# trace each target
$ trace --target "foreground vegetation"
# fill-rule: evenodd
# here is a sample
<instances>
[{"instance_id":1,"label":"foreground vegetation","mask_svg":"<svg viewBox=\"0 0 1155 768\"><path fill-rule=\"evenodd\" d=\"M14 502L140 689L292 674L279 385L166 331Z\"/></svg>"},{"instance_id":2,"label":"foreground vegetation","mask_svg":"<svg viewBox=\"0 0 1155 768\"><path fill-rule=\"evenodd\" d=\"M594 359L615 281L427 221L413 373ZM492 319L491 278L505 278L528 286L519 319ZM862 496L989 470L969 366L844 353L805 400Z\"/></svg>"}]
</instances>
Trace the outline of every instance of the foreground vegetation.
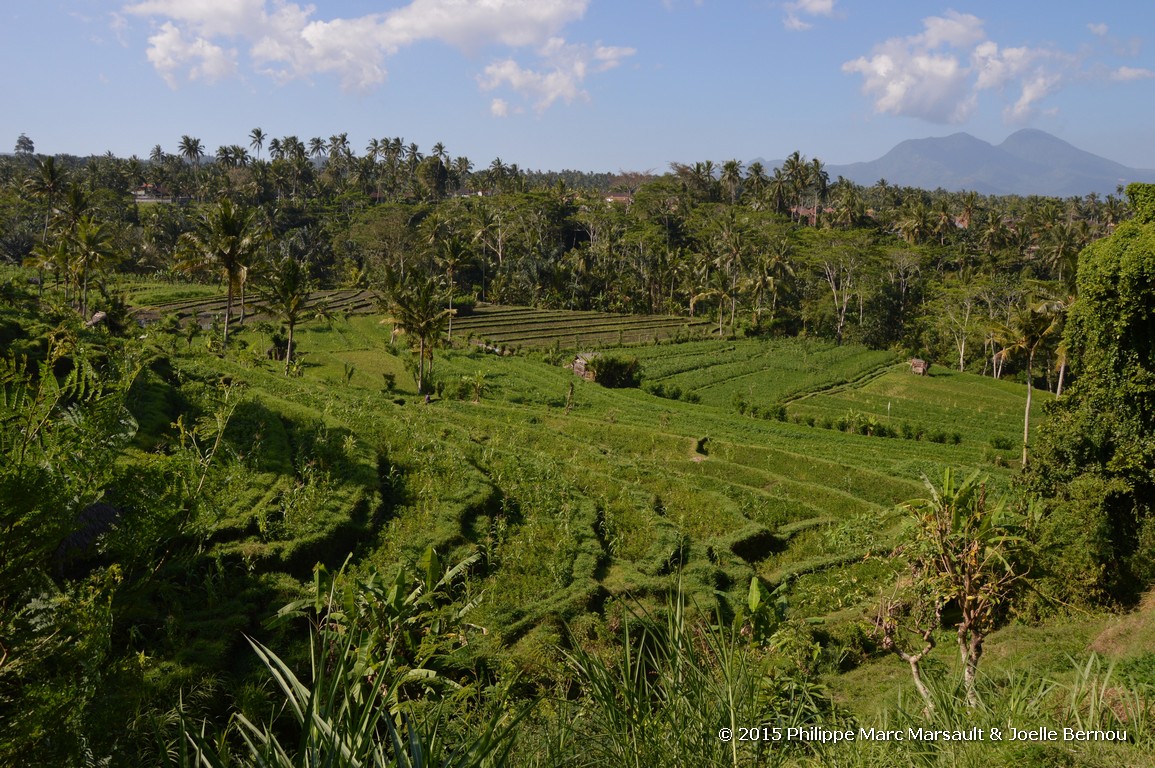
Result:
<instances>
[{"instance_id":1,"label":"foreground vegetation","mask_svg":"<svg viewBox=\"0 0 1155 768\"><path fill-rule=\"evenodd\" d=\"M6 244L34 221L33 259L4 269L0 307L0 514L0 762L29 764L718 765L1148 764L1155 753L1149 722L1151 537L1148 391L1151 216L1146 187L1132 189L1137 216L1085 252L1076 285L1067 260L1049 266L996 248L980 270L986 308L947 289L966 276L967 226L943 232L938 249L895 238L884 221L809 221L798 210L811 185L779 213L759 209L759 195L683 168L638 190L622 226L640 226L647 194L670 195L663 237L590 241L552 255L550 231L620 210L515 190L470 202L438 201L435 187L392 187L397 203L353 203L341 157L276 186L232 187L219 203L153 203L156 220L139 228L113 186L40 186L52 164L29 162L5 191ZM1033 738L1025 741L869 740L858 729L907 732L1006 728L1128 732L1123 742ZM762 286L749 280L753 256L772 256L777 233L797 247ZM161 281L111 263L150 241L164 269ZM713 254L703 274L676 279L689 247ZM187 162L192 194L209 196L204 178L241 179ZM500 214L478 237L463 239L462 217ZM913 351L933 357L929 376L914 376L906 362ZM664 309L665 316L595 313L591 307ZM664 237L672 273L645 266ZM816 739L838 728L857 734L853 742ZM496 306L482 299L515 298L533 307ZM719 739L754 726L758 739ZM579 355L595 380L574 375ZM637 255L638 282L621 265Z\"/></svg>"}]
</instances>

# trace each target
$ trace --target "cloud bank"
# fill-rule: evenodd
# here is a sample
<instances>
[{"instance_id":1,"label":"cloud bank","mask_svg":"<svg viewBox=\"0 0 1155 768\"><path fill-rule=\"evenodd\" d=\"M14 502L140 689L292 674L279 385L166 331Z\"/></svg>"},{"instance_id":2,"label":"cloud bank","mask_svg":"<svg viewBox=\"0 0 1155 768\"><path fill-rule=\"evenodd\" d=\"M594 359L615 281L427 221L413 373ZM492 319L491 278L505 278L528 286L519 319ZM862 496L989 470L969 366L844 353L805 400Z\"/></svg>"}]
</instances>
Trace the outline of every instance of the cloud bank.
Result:
<instances>
[{"instance_id":1,"label":"cloud bank","mask_svg":"<svg viewBox=\"0 0 1155 768\"><path fill-rule=\"evenodd\" d=\"M381 86L387 79L386 59L405 47L426 41L438 42L469 52L495 46L512 49L509 57L488 65L478 82L483 89L507 88L531 101L539 112L560 100L567 103L588 97L582 85L587 75L607 71L635 52L630 48L568 43L559 33L584 15L590 0L413 0L399 9L352 18L317 19L315 7L281 0L144 0L123 7L125 15L149 19L154 27L148 39L148 60L171 87L177 87L183 80L211 82L239 74L242 49L254 71L283 82L319 75L335 75L346 90L365 91ZM492 113L505 115L512 111L505 99L495 100ZM520 64L513 54L529 50L535 61Z\"/></svg>"},{"instance_id":2,"label":"cloud bank","mask_svg":"<svg viewBox=\"0 0 1155 768\"><path fill-rule=\"evenodd\" d=\"M874 47L871 54L843 63L842 71L863 76L863 92L870 98L877 113L921 118L936 123L954 124L966 121L974 112L983 91L995 91L1010 96L1003 113L1006 122L1022 124L1041 111L1040 102L1071 82L1095 77L1083 67L1089 52L1071 53L1047 46L1004 47L987 37L982 20L974 15L948 11L944 15L925 18L921 34L892 38ZM1121 67L1111 72L1108 79L1123 81L1155 76L1149 70ZM1098 38L1107 34L1107 25L1091 24L1087 29Z\"/></svg>"}]
</instances>

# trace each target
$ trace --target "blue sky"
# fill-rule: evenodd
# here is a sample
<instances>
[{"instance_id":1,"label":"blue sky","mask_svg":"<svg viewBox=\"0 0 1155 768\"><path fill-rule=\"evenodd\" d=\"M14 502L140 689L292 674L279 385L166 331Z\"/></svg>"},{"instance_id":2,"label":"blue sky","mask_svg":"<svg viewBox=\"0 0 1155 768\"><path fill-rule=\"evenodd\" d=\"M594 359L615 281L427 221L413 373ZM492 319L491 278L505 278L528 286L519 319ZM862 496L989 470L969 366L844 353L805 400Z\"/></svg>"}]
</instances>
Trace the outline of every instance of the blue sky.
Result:
<instances>
[{"instance_id":1,"label":"blue sky","mask_svg":"<svg viewBox=\"0 0 1155 768\"><path fill-rule=\"evenodd\" d=\"M268 136L326 137L344 131L360 153L370 138L402 137L426 151L436 142L484 167L495 157L526 168L665 171L671 161L779 159L796 150L834 164L875 159L901 140L965 131L995 144L1020 127L1042 128L1082 148L1135 167L1155 168L1155 57L1149 48L1155 29L1147 2L998 1L812 0L318 0L313 4L274 0L51 0L0 3L0 149L7 152L25 132L43 153L146 155L156 143L172 153L183 134L199 137L211 153L220 144L247 144L250 130L260 126Z\"/></svg>"}]
</instances>

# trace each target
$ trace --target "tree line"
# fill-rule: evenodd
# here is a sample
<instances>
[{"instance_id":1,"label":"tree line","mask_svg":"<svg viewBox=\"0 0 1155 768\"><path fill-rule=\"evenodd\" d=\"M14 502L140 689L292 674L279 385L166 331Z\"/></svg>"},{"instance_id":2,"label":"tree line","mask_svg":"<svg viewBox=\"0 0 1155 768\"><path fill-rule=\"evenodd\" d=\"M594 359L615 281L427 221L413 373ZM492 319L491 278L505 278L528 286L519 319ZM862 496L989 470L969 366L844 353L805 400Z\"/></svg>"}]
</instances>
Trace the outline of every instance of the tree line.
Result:
<instances>
[{"instance_id":1,"label":"tree line","mask_svg":"<svg viewBox=\"0 0 1155 768\"><path fill-rule=\"evenodd\" d=\"M371 140L359 156L344 133L325 138L270 137L257 127L242 144L222 146L210 156L199 138L182 135L173 154L156 145L146 159L45 157L25 149L0 163L0 257L30 266L59 286L87 317L92 282L119 271L174 280L214 278L241 292L250 273L259 284L290 251L317 287L383 286L386 275L434 281L439 293L483 301L557 308L712 317L718 335L808 335L907 351L959 368L999 377L1010 371L1042 376L1049 389L1060 392L1066 368L1058 340L1066 311L1075 299L1077 256L1086 245L1111 231L1130 214L1122 196L1069 198L1005 197L899 187L881 180L869 187L829 177L821 160L794 152L776 169L737 161L673 163L667 173L527 172L496 157L484 170L436 143L427 154L399 137ZM212 254L213 227L230 223L222 204L245 226L233 236L250 244L234 254ZM189 243L199 243L202 258L190 257Z\"/></svg>"}]
</instances>

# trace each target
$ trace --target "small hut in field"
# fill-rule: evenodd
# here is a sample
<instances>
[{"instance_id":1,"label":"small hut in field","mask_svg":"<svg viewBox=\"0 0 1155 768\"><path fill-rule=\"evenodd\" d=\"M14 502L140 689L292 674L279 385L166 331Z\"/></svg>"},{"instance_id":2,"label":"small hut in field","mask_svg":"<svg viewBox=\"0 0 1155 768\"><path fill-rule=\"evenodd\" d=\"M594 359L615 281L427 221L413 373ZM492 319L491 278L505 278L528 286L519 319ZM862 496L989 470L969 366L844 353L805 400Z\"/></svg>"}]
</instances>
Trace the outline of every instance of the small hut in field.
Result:
<instances>
[{"instance_id":1,"label":"small hut in field","mask_svg":"<svg viewBox=\"0 0 1155 768\"><path fill-rule=\"evenodd\" d=\"M930 363L924 359L914 358L910 362L911 372L918 375L925 376L929 374Z\"/></svg>"},{"instance_id":2,"label":"small hut in field","mask_svg":"<svg viewBox=\"0 0 1155 768\"><path fill-rule=\"evenodd\" d=\"M594 381L595 375L590 364L591 361L598 356L598 353L587 352L577 354L573 362L569 367L573 370L574 374L590 381Z\"/></svg>"}]
</instances>

